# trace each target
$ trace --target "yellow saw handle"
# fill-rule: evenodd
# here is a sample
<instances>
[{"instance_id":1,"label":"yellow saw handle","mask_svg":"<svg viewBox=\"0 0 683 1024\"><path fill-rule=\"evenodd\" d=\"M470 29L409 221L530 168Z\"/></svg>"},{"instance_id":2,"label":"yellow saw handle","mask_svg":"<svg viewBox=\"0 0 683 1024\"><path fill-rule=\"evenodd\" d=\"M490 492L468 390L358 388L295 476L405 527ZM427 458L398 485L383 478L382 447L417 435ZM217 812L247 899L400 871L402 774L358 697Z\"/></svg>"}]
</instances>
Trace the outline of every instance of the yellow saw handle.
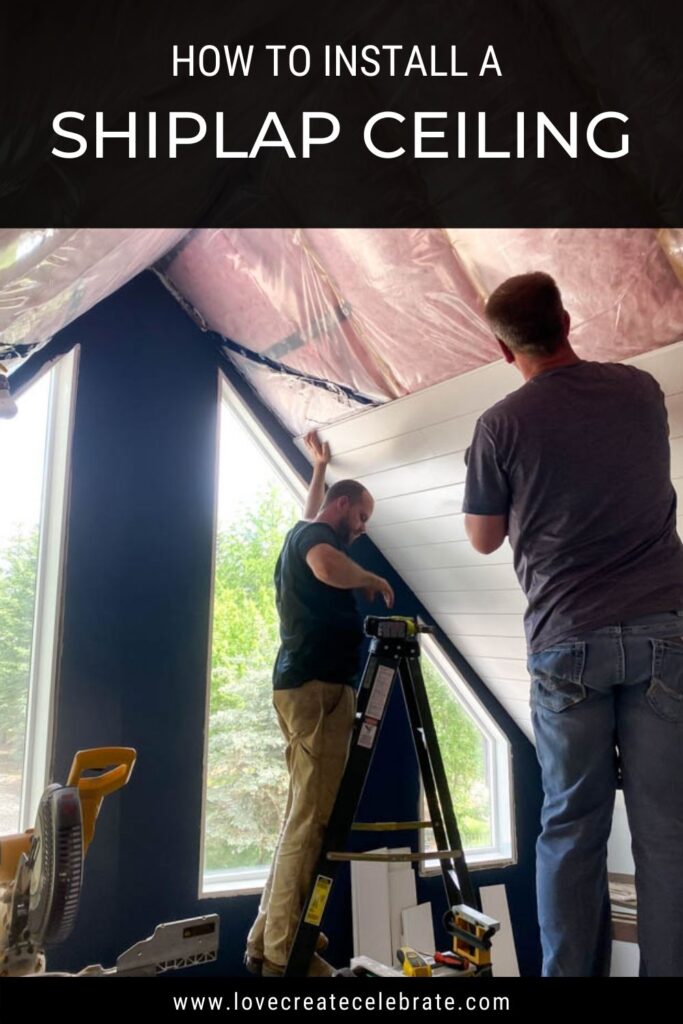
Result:
<instances>
[{"instance_id":1,"label":"yellow saw handle","mask_svg":"<svg viewBox=\"0 0 683 1024\"><path fill-rule=\"evenodd\" d=\"M75 754L66 785L70 787L77 787L82 810L83 834L83 853L85 854L94 835L95 823L104 797L127 784L131 775L137 754L135 749L123 747L102 747L79 751ZM83 777L83 773L89 770L103 771L99 776Z\"/></svg>"}]
</instances>

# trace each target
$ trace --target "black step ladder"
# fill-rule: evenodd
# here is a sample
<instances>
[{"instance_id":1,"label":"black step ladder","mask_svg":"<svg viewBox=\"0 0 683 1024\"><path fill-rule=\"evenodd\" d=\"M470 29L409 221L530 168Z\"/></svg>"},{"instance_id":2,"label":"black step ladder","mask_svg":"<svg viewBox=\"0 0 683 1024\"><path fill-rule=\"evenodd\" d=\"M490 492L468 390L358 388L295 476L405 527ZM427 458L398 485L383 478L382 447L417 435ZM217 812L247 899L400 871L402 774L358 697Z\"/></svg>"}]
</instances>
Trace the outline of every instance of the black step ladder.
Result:
<instances>
[{"instance_id":1,"label":"black step ladder","mask_svg":"<svg viewBox=\"0 0 683 1024\"><path fill-rule=\"evenodd\" d=\"M479 973L490 973L490 939L499 924L482 914L468 871L421 669L418 633L433 630L411 618L394 617L367 617L363 628L372 641L358 694L357 711L346 765L337 796L322 842L322 847L285 970L285 977L305 977L315 950L324 912L340 863L353 860L377 861L396 860L421 861L439 859L449 908L443 922L456 939L456 950L464 951ZM343 852L370 768L396 677L400 679L431 820L427 822L385 823L354 826L363 831L383 831L394 829L432 828L438 849L427 853L389 854Z\"/></svg>"}]
</instances>

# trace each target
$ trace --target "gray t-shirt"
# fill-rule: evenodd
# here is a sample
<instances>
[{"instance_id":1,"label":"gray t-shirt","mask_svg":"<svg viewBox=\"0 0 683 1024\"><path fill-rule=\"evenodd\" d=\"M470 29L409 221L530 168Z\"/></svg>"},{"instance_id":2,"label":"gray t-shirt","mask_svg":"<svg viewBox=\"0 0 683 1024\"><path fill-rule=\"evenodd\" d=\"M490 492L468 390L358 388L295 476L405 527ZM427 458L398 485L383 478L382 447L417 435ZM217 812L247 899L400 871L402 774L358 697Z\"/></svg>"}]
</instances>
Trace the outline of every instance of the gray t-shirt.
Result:
<instances>
[{"instance_id":1,"label":"gray t-shirt","mask_svg":"<svg viewBox=\"0 0 683 1024\"><path fill-rule=\"evenodd\" d=\"M572 635L651 613L683 608L683 547L676 531L676 495L671 482L667 415L662 392L652 375L626 365L583 361L541 373L485 412L477 422L469 456L463 511L481 515L507 515L515 570L528 601L525 628L529 650L535 653Z\"/></svg>"}]
</instances>

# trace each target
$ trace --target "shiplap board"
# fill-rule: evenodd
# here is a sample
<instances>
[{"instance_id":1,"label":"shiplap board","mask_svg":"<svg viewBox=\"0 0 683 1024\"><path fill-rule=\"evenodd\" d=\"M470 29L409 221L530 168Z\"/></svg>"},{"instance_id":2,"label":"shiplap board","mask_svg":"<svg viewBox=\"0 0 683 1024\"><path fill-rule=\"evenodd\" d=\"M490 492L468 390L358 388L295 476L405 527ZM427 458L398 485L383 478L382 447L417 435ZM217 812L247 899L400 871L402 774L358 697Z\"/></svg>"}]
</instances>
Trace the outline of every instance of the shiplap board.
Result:
<instances>
[{"instance_id":1,"label":"shiplap board","mask_svg":"<svg viewBox=\"0 0 683 1024\"><path fill-rule=\"evenodd\" d=\"M427 902L402 910L402 930L404 943L424 955L433 955L436 949L433 922L432 908L431 903Z\"/></svg>"},{"instance_id":2,"label":"shiplap board","mask_svg":"<svg viewBox=\"0 0 683 1024\"><path fill-rule=\"evenodd\" d=\"M376 501L369 532L372 537L376 527L412 523L416 518L423 521L461 513L465 487L465 483L451 484L444 484L413 492L404 490L392 497L385 496ZM683 504L683 477L675 475L672 470L672 481L678 497L679 504ZM404 484L397 485L406 488L410 486L409 480L405 479ZM409 468L407 465L402 472L407 473Z\"/></svg>"},{"instance_id":3,"label":"shiplap board","mask_svg":"<svg viewBox=\"0 0 683 1024\"><path fill-rule=\"evenodd\" d=\"M365 955L389 966L396 961L396 950L402 945L402 915L404 910L417 907L415 871L410 863L400 862L384 862L376 863L355 861L351 865L353 925L354 929L354 956ZM392 853L410 853L410 847L392 848ZM387 847L372 852L388 853Z\"/></svg>"},{"instance_id":4,"label":"shiplap board","mask_svg":"<svg viewBox=\"0 0 683 1024\"><path fill-rule=\"evenodd\" d=\"M516 721L530 736L529 687L524 648L522 618L526 603L513 572L511 551L508 542L491 556L481 556L468 547L461 510L465 476L464 457L478 414L523 383L514 369L499 361L377 408L365 410L320 432L323 439L330 442L333 458L330 468L330 479L352 476L363 480L377 500L369 535ZM683 507L683 341L628 360L655 375L667 397L674 485ZM683 512L676 523L683 534Z\"/></svg>"},{"instance_id":5,"label":"shiplap board","mask_svg":"<svg viewBox=\"0 0 683 1024\"><path fill-rule=\"evenodd\" d=\"M479 413L474 413L448 419L429 427L416 429L383 441L369 443L355 449L335 454L335 459L340 477L360 477L378 472L378 466L384 471L441 455L458 452L463 454L470 442Z\"/></svg>"},{"instance_id":6,"label":"shiplap board","mask_svg":"<svg viewBox=\"0 0 683 1024\"><path fill-rule=\"evenodd\" d=\"M683 436L679 436L671 439L670 445L671 451L671 474L673 478L679 478L683 477Z\"/></svg>"},{"instance_id":7,"label":"shiplap board","mask_svg":"<svg viewBox=\"0 0 683 1024\"><path fill-rule=\"evenodd\" d=\"M419 392L377 407L363 411L325 429L322 433L326 440L334 441L333 451L339 456L373 442L379 442L449 421L456 415L461 416L470 413L479 413L500 398L519 387L520 381L516 371L500 360ZM683 390L683 385L676 390Z\"/></svg>"},{"instance_id":8,"label":"shiplap board","mask_svg":"<svg viewBox=\"0 0 683 1024\"><path fill-rule=\"evenodd\" d=\"M611 833L608 843L608 871L612 873L633 875L636 871L631 848L631 835L627 817L625 801L623 790L618 790L616 794Z\"/></svg>"},{"instance_id":9,"label":"shiplap board","mask_svg":"<svg viewBox=\"0 0 683 1024\"><path fill-rule=\"evenodd\" d=\"M528 681L528 675L526 665L526 659L508 659L473 656L469 660L471 664L483 679L516 679Z\"/></svg>"},{"instance_id":10,"label":"shiplap board","mask_svg":"<svg viewBox=\"0 0 683 1024\"><path fill-rule=\"evenodd\" d=\"M528 697L524 700L513 700L509 699L503 694L497 691L492 683L491 688L500 704L513 720L527 738L534 744L534 739Z\"/></svg>"},{"instance_id":11,"label":"shiplap board","mask_svg":"<svg viewBox=\"0 0 683 1024\"><path fill-rule=\"evenodd\" d=\"M683 392L683 342L677 343L653 350L647 353L628 358L624 362L638 367L652 374L658 381L665 395L671 395Z\"/></svg>"},{"instance_id":12,"label":"shiplap board","mask_svg":"<svg viewBox=\"0 0 683 1024\"><path fill-rule=\"evenodd\" d=\"M529 685L527 677L523 679L503 679L497 678L492 680L491 684L491 688L500 700L510 700L523 702L527 707L529 703Z\"/></svg>"},{"instance_id":13,"label":"shiplap board","mask_svg":"<svg viewBox=\"0 0 683 1024\"><path fill-rule=\"evenodd\" d=\"M481 590L503 590L514 589L518 584L511 563L499 563L479 566L422 570L406 570L406 580L410 580L418 592L438 593L455 589L468 591Z\"/></svg>"},{"instance_id":14,"label":"shiplap board","mask_svg":"<svg viewBox=\"0 0 683 1024\"><path fill-rule=\"evenodd\" d=\"M371 493L376 501L404 493L413 494L417 492L439 488L445 485L464 482L466 474L464 453L454 453L425 459L395 468L357 477ZM402 492L400 488L407 488Z\"/></svg>"},{"instance_id":15,"label":"shiplap board","mask_svg":"<svg viewBox=\"0 0 683 1024\"><path fill-rule=\"evenodd\" d=\"M438 455L450 452L462 452L464 461L464 452L470 444L476 422L480 414L478 410L475 414L467 414L426 428L423 432L434 453Z\"/></svg>"},{"instance_id":16,"label":"shiplap board","mask_svg":"<svg viewBox=\"0 0 683 1024\"><path fill-rule=\"evenodd\" d=\"M390 924L390 898L388 862L369 862L351 861L351 868L353 933L354 937L354 956L365 955L386 964L392 964ZM387 853L387 847L371 851Z\"/></svg>"},{"instance_id":17,"label":"shiplap board","mask_svg":"<svg viewBox=\"0 0 683 1024\"><path fill-rule=\"evenodd\" d=\"M413 547L418 544L427 544L466 539L464 515L452 514L420 521L413 516L409 521L392 526L379 526L373 517L371 521L371 536L381 549L392 548Z\"/></svg>"},{"instance_id":18,"label":"shiplap board","mask_svg":"<svg viewBox=\"0 0 683 1024\"><path fill-rule=\"evenodd\" d=\"M492 692L499 702L516 721L529 720L531 716L529 683L527 679L523 680L501 680L493 679L489 684Z\"/></svg>"},{"instance_id":19,"label":"shiplap board","mask_svg":"<svg viewBox=\"0 0 683 1024\"><path fill-rule=\"evenodd\" d=\"M490 688L500 702L508 702L516 717L524 713L522 709L530 710L530 690L528 677L516 679L491 678L490 683Z\"/></svg>"},{"instance_id":20,"label":"shiplap board","mask_svg":"<svg viewBox=\"0 0 683 1024\"><path fill-rule=\"evenodd\" d=\"M453 568L474 565L491 565L509 562L509 552L505 545L490 555L484 555L474 550L467 540L426 544L396 549L401 552L397 557L406 569ZM385 548L383 553L392 562L394 548Z\"/></svg>"},{"instance_id":21,"label":"shiplap board","mask_svg":"<svg viewBox=\"0 0 683 1024\"><path fill-rule=\"evenodd\" d=\"M683 393L678 393L668 396L666 401L668 413L670 436L673 439L683 435Z\"/></svg>"},{"instance_id":22,"label":"shiplap board","mask_svg":"<svg viewBox=\"0 0 683 1024\"><path fill-rule=\"evenodd\" d=\"M636 942L614 941L612 944L612 949L610 977L622 977L635 978L639 977L640 957L639 948Z\"/></svg>"},{"instance_id":23,"label":"shiplap board","mask_svg":"<svg viewBox=\"0 0 683 1024\"><path fill-rule=\"evenodd\" d=\"M413 493L401 492L394 497L384 498L376 501L372 520L373 526L382 526L410 522L415 519L427 519L456 514L461 511L464 489L464 484L454 484L434 487L428 490Z\"/></svg>"},{"instance_id":24,"label":"shiplap board","mask_svg":"<svg viewBox=\"0 0 683 1024\"><path fill-rule=\"evenodd\" d=\"M524 697L517 698L510 693L507 684L501 686L500 681L495 681L491 684L491 688L499 702L516 721L530 719L531 715L529 700L529 689L527 684L526 688L526 692Z\"/></svg>"},{"instance_id":25,"label":"shiplap board","mask_svg":"<svg viewBox=\"0 0 683 1024\"><path fill-rule=\"evenodd\" d=\"M399 862L389 862L390 925L391 947L393 958L392 963L399 967L396 951L403 945L402 936L402 914L403 910L417 905L416 880L415 871L411 863ZM397 852L411 852L407 848L397 848Z\"/></svg>"},{"instance_id":26,"label":"shiplap board","mask_svg":"<svg viewBox=\"0 0 683 1024\"><path fill-rule=\"evenodd\" d=\"M517 613L521 616L526 606L526 601L517 583L513 589L492 591L488 590L453 590L446 592L438 592L426 591L419 595L424 604L433 614L465 612L472 613L485 613L488 609L492 613Z\"/></svg>"},{"instance_id":27,"label":"shiplap board","mask_svg":"<svg viewBox=\"0 0 683 1024\"><path fill-rule=\"evenodd\" d=\"M456 614L440 613L440 618L443 626L448 630L458 634L472 637L477 636L517 637L524 638L523 622L520 615L511 613L497 614L488 612L477 614L470 613Z\"/></svg>"},{"instance_id":28,"label":"shiplap board","mask_svg":"<svg viewBox=\"0 0 683 1024\"><path fill-rule=\"evenodd\" d=\"M493 954L492 958L495 977L519 977L519 969L505 885L501 884L493 886L485 886L479 889L483 913L499 921L500 928L493 938Z\"/></svg>"},{"instance_id":29,"label":"shiplap board","mask_svg":"<svg viewBox=\"0 0 683 1024\"><path fill-rule=\"evenodd\" d=\"M473 636L461 635L459 645L460 652L469 660L474 657L513 658L526 661L526 642L523 638L500 636Z\"/></svg>"}]
</instances>

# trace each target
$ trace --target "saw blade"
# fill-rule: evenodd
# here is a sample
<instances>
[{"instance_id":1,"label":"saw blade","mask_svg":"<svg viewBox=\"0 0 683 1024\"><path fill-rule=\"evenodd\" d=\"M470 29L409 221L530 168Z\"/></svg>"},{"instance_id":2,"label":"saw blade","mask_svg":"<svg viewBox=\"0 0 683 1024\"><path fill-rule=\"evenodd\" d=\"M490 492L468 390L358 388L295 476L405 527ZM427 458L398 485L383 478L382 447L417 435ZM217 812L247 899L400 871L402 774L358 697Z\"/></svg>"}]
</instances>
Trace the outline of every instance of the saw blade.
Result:
<instances>
[{"instance_id":1,"label":"saw blade","mask_svg":"<svg viewBox=\"0 0 683 1024\"><path fill-rule=\"evenodd\" d=\"M29 853L30 887L27 928L32 941L39 946L61 942L71 933L76 917L81 887L83 854L81 806L77 788L52 785L46 790L39 804L34 835Z\"/></svg>"}]
</instances>

